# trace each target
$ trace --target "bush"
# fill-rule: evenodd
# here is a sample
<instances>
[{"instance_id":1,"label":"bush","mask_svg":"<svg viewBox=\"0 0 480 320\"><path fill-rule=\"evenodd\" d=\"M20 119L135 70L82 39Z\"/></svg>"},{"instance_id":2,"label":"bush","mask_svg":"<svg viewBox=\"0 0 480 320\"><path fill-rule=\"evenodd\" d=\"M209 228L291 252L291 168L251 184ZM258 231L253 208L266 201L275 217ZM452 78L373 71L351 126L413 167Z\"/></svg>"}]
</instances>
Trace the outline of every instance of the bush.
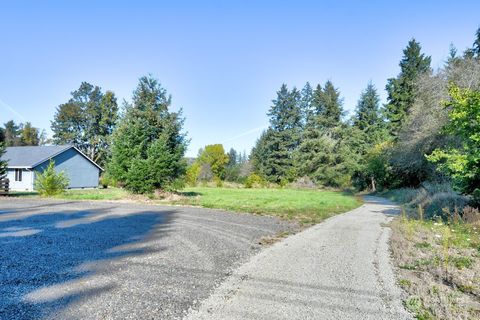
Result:
<instances>
[{"instance_id":1,"label":"bush","mask_svg":"<svg viewBox=\"0 0 480 320\"><path fill-rule=\"evenodd\" d=\"M35 184L35 188L41 196L52 196L63 193L68 186L69 181L64 172L57 173L54 168L55 164L53 160L50 160L48 167L42 172L37 172L36 177Z\"/></svg>"},{"instance_id":2,"label":"bush","mask_svg":"<svg viewBox=\"0 0 480 320\"><path fill-rule=\"evenodd\" d=\"M426 219L434 219L439 218L446 220L452 218L456 211L459 215L470 200L466 197L461 195L455 191L449 183L431 183L425 182L421 187L416 189L412 188L404 188L393 190L386 194L394 201L404 204L408 213L412 216L418 216L419 207L423 212L423 214Z\"/></svg>"},{"instance_id":3,"label":"bush","mask_svg":"<svg viewBox=\"0 0 480 320\"><path fill-rule=\"evenodd\" d=\"M258 187L262 187L266 186L267 183L266 182L262 177L254 173L253 173L249 175L245 181L245 187L248 188Z\"/></svg>"},{"instance_id":4,"label":"bush","mask_svg":"<svg viewBox=\"0 0 480 320\"><path fill-rule=\"evenodd\" d=\"M307 176L305 176L295 180L295 181L289 184L288 186L292 188L307 189L313 189L317 188L317 185L313 182L311 178Z\"/></svg>"},{"instance_id":5,"label":"bush","mask_svg":"<svg viewBox=\"0 0 480 320\"><path fill-rule=\"evenodd\" d=\"M106 188L111 187L117 187L118 184L116 180L107 172L103 174L102 174L99 180L101 186L106 189Z\"/></svg>"}]
</instances>

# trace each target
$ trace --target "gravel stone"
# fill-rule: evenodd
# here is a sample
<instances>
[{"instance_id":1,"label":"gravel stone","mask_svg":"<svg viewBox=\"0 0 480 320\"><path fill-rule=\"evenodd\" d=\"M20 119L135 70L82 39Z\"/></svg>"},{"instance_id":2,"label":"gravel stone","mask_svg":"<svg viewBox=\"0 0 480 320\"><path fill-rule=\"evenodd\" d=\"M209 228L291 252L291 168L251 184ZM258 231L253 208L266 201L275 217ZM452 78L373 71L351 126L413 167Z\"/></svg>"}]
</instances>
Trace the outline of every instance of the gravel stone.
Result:
<instances>
[{"instance_id":1,"label":"gravel stone","mask_svg":"<svg viewBox=\"0 0 480 320\"><path fill-rule=\"evenodd\" d=\"M259 240L265 236L273 236L280 232L297 230L298 226L276 218L245 214L237 214L208 209L101 202L0 198L0 319L179 319L185 316L189 309L197 309L232 272L260 250Z\"/></svg>"}]
</instances>

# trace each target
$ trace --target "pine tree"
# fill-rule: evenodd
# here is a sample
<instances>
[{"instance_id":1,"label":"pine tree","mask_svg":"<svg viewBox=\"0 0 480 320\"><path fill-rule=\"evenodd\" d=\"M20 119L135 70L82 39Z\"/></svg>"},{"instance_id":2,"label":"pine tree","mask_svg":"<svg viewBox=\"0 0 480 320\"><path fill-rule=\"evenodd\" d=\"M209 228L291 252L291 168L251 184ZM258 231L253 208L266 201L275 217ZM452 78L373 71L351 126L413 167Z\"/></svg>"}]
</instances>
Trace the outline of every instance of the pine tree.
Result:
<instances>
[{"instance_id":1,"label":"pine tree","mask_svg":"<svg viewBox=\"0 0 480 320\"><path fill-rule=\"evenodd\" d=\"M381 122L379 107L380 100L376 89L374 85L370 82L362 93L358 102L355 117L354 115L353 125L363 131L371 131L368 129L377 129Z\"/></svg>"},{"instance_id":2,"label":"pine tree","mask_svg":"<svg viewBox=\"0 0 480 320\"><path fill-rule=\"evenodd\" d=\"M313 90L309 82L307 82L301 91L300 105L299 106L301 111L302 121L302 125L305 126L311 116L312 112L313 92Z\"/></svg>"},{"instance_id":3,"label":"pine tree","mask_svg":"<svg viewBox=\"0 0 480 320\"><path fill-rule=\"evenodd\" d=\"M6 175L7 165L7 161L3 160L2 161L2 157L5 152L5 145L4 143L0 141L0 179L4 177Z\"/></svg>"},{"instance_id":4,"label":"pine tree","mask_svg":"<svg viewBox=\"0 0 480 320\"><path fill-rule=\"evenodd\" d=\"M147 193L157 189L170 188L185 173L186 163L183 158L188 143L183 132L183 119L180 112L170 112L171 98L157 80L150 76L140 78L139 83L133 95L132 104L126 104L125 113L121 119L113 135L111 160L108 165L108 172L116 179L125 185L127 189L137 193Z\"/></svg>"},{"instance_id":5,"label":"pine tree","mask_svg":"<svg viewBox=\"0 0 480 320\"><path fill-rule=\"evenodd\" d=\"M388 94L386 108L386 116L389 121L390 132L396 136L405 118L409 113L415 99L416 93L416 81L421 74L431 71L430 65L431 61L431 57L421 53L421 46L415 39L411 39L403 52L403 57L400 63L401 73L395 78L390 78L387 83L386 88Z\"/></svg>"},{"instance_id":6,"label":"pine tree","mask_svg":"<svg viewBox=\"0 0 480 320\"><path fill-rule=\"evenodd\" d=\"M339 90L335 87L331 81L327 81L323 89L321 85L317 85L317 86L313 93L312 104L312 113L306 128L313 126L320 130L327 130L339 125L343 112L342 105L342 101Z\"/></svg>"},{"instance_id":7,"label":"pine tree","mask_svg":"<svg viewBox=\"0 0 480 320\"><path fill-rule=\"evenodd\" d=\"M480 59L480 27L479 27L476 32L476 38L474 42L473 47L472 49L473 53L477 59Z\"/></svg>"},{"instance_id":8,"label":"pine tree","mask_svg":"<svg viewBox=\"0 0 480 320\"><path fill-rule=\"evenodd\" d=\"M302 114L299 106L301 96L299 91L295 88L290 91L284 83L277 93L277 98L273 100L273 104L268 113L270 120L270 127L261 136L252 152L252 159L255 170L269 180L273 182L281 182L290 180L294 177L293 168L292 152L296 149L300 142L300 136L302 128Z\"/></svg>"},{"instance_id":9,"label":"pine tree","mask_svg":"<svg viewBox=\"0 0 480 320\"><path fill-rule=\"evenodd\" d=\"M13 120L11 120L4 124L5 129L4 130L5 147L17 146L21 145L21 131L22 127L21 125L17 125Z\"/></svg>"}]
</instances>

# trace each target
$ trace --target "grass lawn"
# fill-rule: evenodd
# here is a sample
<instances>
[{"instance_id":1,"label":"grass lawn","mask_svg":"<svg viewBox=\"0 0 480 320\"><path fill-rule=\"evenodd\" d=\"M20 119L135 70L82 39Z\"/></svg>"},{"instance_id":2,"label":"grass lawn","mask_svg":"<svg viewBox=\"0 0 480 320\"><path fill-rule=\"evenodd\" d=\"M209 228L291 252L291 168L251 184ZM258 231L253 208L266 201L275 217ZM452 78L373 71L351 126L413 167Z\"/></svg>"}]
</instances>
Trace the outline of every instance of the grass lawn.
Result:
<instances>
[{"instance_id":1,"label":"grass lawn","mask_svg":"<svg viewBox=\"0 0 480 320\"><path fill-rule=\"evenodd\" d=\"M254 189L232 188L198 187L184 189L178 193L161 200L153 197L141 196L133 196L121 188L68 190L64 193L53 198L71 200L121 200L128 199L134 201L147 201L152 204L188 205L221 209L232 211L278 216L285 219L293 219L305 224L317 223L333 215L348 211L361 205L361 201L351 194L342 192L313 190L287 189ZM36 192L14 192L10 196L23 197L39 197Z\"/></svg>"},{"instance_id":2,"label":"grass lawn","mask_svg":"<svg viewBox=\"0 0 480 320\"><path fill-rule=\"evenodd\" d=\"M294 219L306 224L317 223L335 214L348 211L361 205L361 201L352 195L346 193L330 191L287 189L245 189L223 188L201 187L185 188L181 193L184 197L170 202L174 204L180 204L200 206L210 208L215 208L233 211L273 215L288 219Z\"/></svg>"},{"instance_id":3,"label":"grass lawn","mask_svg":"<svg viewBox=\"0 0 480 320\"><path fill-rule=\"evenodd\" d=\"M54 198L57 198L71 200L118 200L125 199L129 195L128 192L123 189L119 188L112 188L104 189L98 188L100 189L82 189L68 190L63 194L59 195Z\"/></svg>"}]
</instances>

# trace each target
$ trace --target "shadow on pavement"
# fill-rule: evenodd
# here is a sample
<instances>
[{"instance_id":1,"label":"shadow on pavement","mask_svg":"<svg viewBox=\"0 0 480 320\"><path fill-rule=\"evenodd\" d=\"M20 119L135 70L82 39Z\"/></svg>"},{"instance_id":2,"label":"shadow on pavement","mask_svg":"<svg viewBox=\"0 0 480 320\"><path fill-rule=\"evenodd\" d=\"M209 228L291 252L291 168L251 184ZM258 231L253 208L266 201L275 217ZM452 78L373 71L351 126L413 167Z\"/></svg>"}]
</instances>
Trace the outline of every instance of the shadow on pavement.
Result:
<instances>
[{"instance_id":1,"label":"shadow on pavement","mask_svg":"<svg viewBox=\"0 0 480 320\"><path fill-rule=\"evenodd\" d=\"M111 290L117 285L113 283L89 283L74 290L66 288L52 293L51 287L60 287L64 284L86 278L96 270L87 266L102 264L128 257L140 256L164 249L151 246L151 239L163 237L168 233L175 211L143 211L133 208L120 210L118 213L111 208L104 208L71 212L49 204L34 207L0 210L0 219L8 212L9 218L0 221L0 319L38 319L77 300ZM29 210L34 210L42 207L44 212L29 214ZM52 207L54 211L48 211L48 207ZM18 219L14 219L16 214L20 215Z\"/></svg>"}]
</instances>

